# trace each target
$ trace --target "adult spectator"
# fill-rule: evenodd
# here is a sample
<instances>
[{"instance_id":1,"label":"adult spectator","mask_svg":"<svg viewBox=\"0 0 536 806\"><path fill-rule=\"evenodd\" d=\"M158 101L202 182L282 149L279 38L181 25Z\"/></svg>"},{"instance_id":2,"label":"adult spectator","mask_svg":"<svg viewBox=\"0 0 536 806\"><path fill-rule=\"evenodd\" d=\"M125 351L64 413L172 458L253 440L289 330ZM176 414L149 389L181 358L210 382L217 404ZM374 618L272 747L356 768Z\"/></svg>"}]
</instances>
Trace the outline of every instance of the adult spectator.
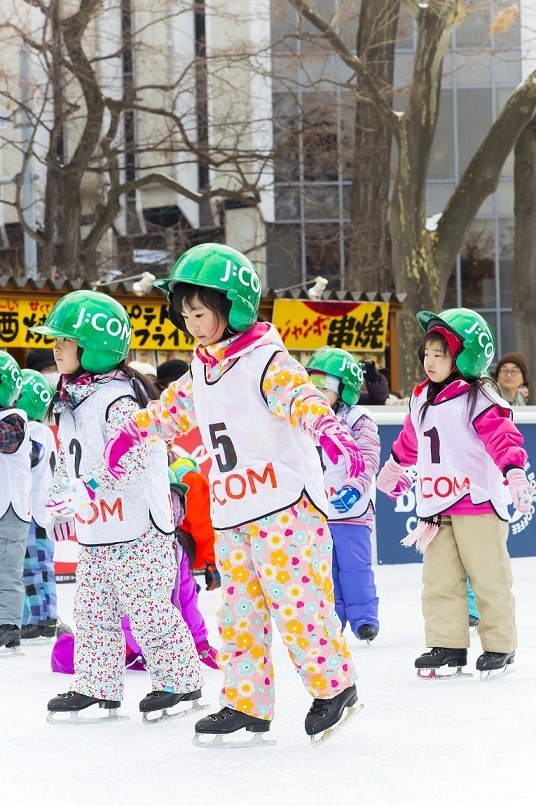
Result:
<instances>
[{"instance_id":1,"label":"adult spectator","mask_svg":"<svg viewBox=\"0 0 536 806\"><path fill-rule=\"evenodd\" d=\"M364 379L363 387L358 402L361 405L384 405L389 396L389 385L386 377L378 371L374 360L365 360L362 364Z\"/></svg>"},{"instance_id":2,"label":"adult spectator","mask_svg":"<svg viewBox=\"0 0 536 806\"><path fill-rule=\"evenodd\" d=\"M527 385L528 379L528 373L527 360L520 354L512 352L503 355L496 365L495 376L501 397L507 401L511 406L522 406L526 405L526 399L519 387Z\"/></svg>"}]
</instances>

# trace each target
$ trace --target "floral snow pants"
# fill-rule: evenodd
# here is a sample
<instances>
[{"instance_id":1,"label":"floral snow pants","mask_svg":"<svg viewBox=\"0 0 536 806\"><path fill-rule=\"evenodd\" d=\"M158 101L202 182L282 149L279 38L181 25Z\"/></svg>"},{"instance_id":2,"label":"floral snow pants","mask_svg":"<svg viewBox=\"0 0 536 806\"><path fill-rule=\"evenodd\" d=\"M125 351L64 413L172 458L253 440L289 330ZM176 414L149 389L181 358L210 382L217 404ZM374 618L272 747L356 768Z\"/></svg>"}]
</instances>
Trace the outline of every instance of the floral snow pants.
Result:
<instances>
[{"instance_id":1,"label":"floral snow pants","mask_svg":"<svg viewBox=\"0 0 536 806\"><path fill-rule=\"evenodd\" d=\"M203 682L199 657L190 632L179 611L171 602L171 594L176 575L176 563L172 536L163 535L151 525L146 534L136 541L108 546L81 547L77 570L77 590L75 596L74 616L76 626L74 691L98 698L122 700L125 665L125 641L120 619L124 613L129 616L132 633L142 649L154 690L189 692L201 688Z\"/></svg>"},{"instance_id":2,"label":"floral snow pants","mask_svg":"<svg viewBox=\"0 0 536 806\"><path fill-rule=\"evenodd\" d=\"M334 697L355 682L355 670L348 648L341 632L341 624L334 608L334 596L331 572L332 540L325 518L305 497L297 505L241 527L216 532L215 554L222 581L223 604L217 616L223 645L216 658L225 678L220 701L222 705L268 720L273 719L275 699L274 678L271 656L272 630L271 617L275 621L292 660L306 688L312 697L327 699Z\"/></svg>"}]
</instances>

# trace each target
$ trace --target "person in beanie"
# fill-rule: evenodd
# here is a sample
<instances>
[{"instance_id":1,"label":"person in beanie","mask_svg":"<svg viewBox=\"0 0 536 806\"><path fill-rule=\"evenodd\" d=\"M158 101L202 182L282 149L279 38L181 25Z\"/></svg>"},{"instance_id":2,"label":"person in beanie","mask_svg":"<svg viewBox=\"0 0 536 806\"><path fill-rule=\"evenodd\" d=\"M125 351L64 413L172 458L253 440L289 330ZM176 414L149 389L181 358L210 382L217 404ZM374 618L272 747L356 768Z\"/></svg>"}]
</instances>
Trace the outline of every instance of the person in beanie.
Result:
<instances>
[{"instance_id":1,"label":"person in beanie","mask_svg":"<svg viewBox=\"0 0 536 806\"><path fill-rule=\"evenodd\" d=\"M526 399L519 387L528 385L528 369L526 359L520 354L514 352L510 352L503 355L497 364L495 375L501 397L507 401L511 406L522 406L526 405Z\"/></svg>"}]
</instances>

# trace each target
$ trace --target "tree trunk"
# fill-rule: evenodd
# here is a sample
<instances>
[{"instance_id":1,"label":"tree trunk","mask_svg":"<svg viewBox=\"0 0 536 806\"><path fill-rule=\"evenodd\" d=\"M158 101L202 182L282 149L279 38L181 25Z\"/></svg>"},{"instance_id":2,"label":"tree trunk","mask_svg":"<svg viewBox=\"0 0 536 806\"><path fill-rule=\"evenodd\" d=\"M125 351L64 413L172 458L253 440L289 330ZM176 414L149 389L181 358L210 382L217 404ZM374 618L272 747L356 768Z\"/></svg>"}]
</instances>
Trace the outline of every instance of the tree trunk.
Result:
<instances>
[{"instance_id":1,"label":"tree trunk","mask_svg":"<svg viewBox=\"0 0 536 806\"><path fill-rule=\"evenodd\" d=\"M388 197L392 134L383 117L368 96L367 88L361 85L358 78L355 117L355 134L352 169L351 222L349 229L349 259L346 274L346 288L355 291L386 290L388 283L387 271L390 263L388 243ZM361 4L356 50L364 65L373 72L382 88L386 100L391 106L394 68L394 55L400 0L370 0Z\"/></svg>"},{"instance_id":2,"label":"tree trunk","mask_svg":"<svg viewBox=\"0 0 536 806\"><path fill-rule=\"evenodd\" d=\"M515 148L514 184L515 188L515 231L513 281L513 314L517 346L518 351L527 358L529 378L529 404L536 404L536 290L535 286L536 268L536 119L533 119L520 135Z\"/></svg>"}]
</instances>

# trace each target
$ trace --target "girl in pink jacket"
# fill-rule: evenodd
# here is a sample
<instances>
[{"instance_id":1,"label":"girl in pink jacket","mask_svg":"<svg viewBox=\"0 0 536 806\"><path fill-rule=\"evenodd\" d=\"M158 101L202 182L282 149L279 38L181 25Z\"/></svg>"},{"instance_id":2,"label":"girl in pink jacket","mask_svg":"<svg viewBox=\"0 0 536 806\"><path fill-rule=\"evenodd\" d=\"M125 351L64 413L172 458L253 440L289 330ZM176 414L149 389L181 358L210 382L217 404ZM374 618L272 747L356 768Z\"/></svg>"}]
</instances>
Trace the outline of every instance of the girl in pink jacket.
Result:
<instances>
[{"instance_id":1,"label":"girl in pink jacket","mask_svg":"<svg viewBox=\"0 0 536 806\"><path fill-rule=\"evenodd\" d=\"M512 591L512 570L506 545L510 502L522 513L530 511L533 490L523 470L527 459L521 434L512 422L512 412L483 376L494 357L494 337L486 321L476 312L461 307L438 314L422 311L416 316L426 335L418 354L428 377L412 391L409 414L376 483L378 488L394 499L410 485L405 469L417 464L416 498L419 521L416 529L401 542L405 545L415 545L424 554L422 603L427 647L432 648L414 661L420 677L427 668L427 677L437 677L436 670L446 665L457 669L455 677L467 663L469 640L466 593L466 572L471 580L481 618L478 629L484 652L475 663L483 679L505 673L514 660L516 645L515 600Z\"/></svg>"}]
</instances>

